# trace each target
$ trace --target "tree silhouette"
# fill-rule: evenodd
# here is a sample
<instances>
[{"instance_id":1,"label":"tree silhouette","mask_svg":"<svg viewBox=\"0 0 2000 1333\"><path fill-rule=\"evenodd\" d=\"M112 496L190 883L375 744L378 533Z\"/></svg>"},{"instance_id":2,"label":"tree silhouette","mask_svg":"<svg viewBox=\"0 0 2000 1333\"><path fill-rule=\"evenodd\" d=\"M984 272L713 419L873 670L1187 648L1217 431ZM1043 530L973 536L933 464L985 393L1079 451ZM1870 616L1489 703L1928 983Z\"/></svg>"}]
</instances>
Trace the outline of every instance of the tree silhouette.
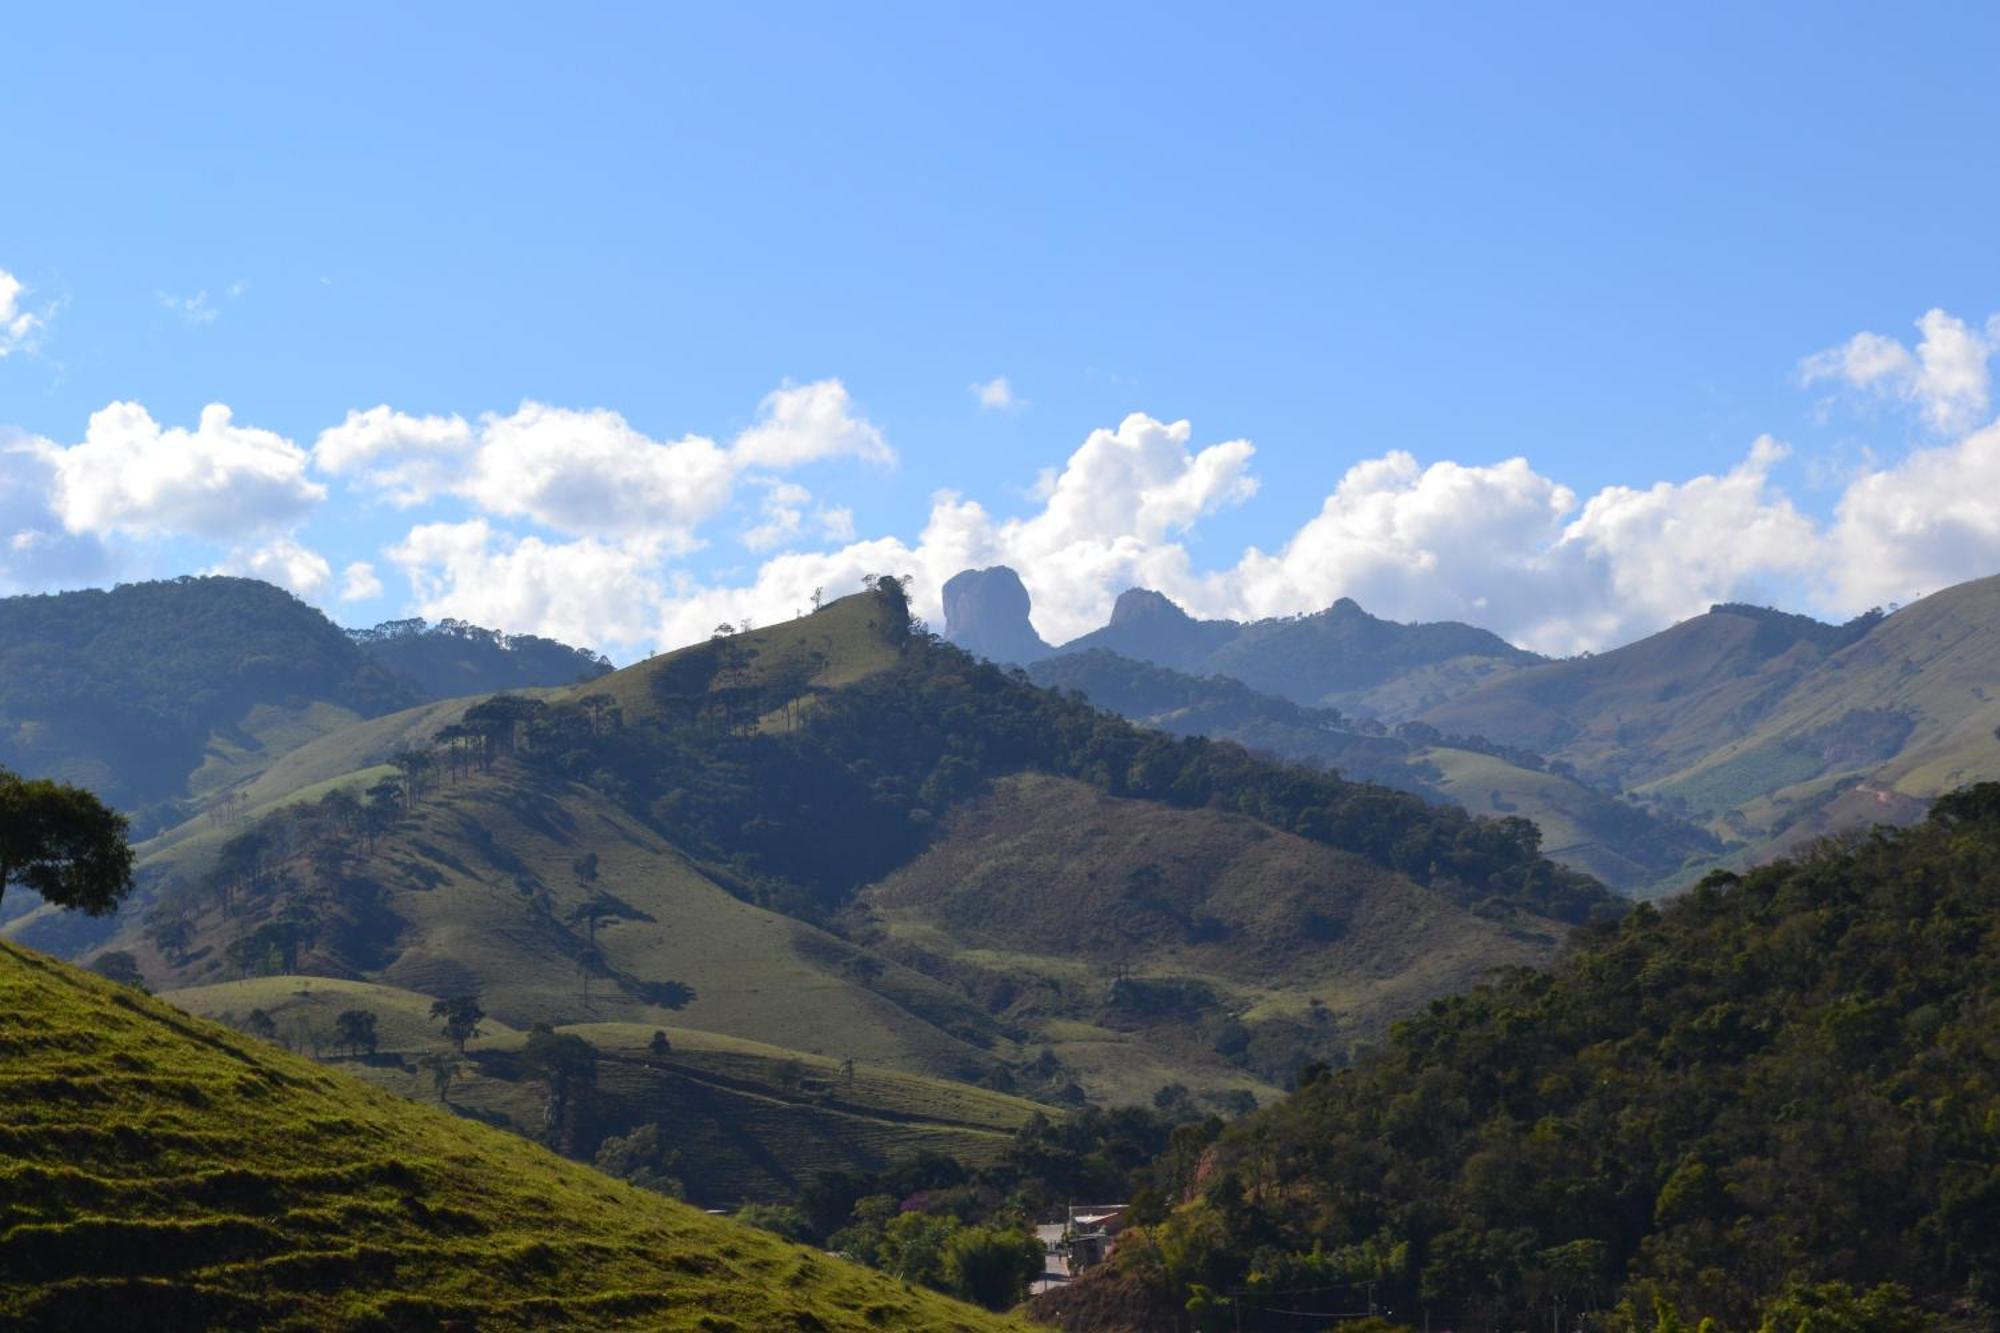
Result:
<instances>
[{"instance_id":1,"label":"tree silhouette","mask_svg":"<svg viewBox=\"0 0 2000 1333\"><path fill-rule=\"evenodd\" d=\"M372 1012L358 1009L347 1009L337 1015L335 1026L337 1034L352 1054L365 1047L369 1054L374 1054L378 1044L377 1018Z\"/></svg>"},{"instance_id":2,"label":"tree silhouette","mask_svg":"<svg viewBox=\"0 0 2000 1333\"><path fill-rule=\"evenodd\" d=\"M436 1000L430 1008L430 1017L442 1022L445 1035L460 1055L464 1054L466 1042L479 1035L479 1024L487 1014L480 1006L477 994Z\"/></svg>"},{"instance_id":3,"label":"tree silhouette","mask_svg":"<svg viewBox=\"0 0 2000 1333\"><path fill-rule=\"evenodd\" d=\"M0 768L0 896L11 882L23 884L51 903L95 916L111 912L133 888L133 856L126 841L127 819L81 787L44 780L29 780Z\"/></svg>"}]
</instances>

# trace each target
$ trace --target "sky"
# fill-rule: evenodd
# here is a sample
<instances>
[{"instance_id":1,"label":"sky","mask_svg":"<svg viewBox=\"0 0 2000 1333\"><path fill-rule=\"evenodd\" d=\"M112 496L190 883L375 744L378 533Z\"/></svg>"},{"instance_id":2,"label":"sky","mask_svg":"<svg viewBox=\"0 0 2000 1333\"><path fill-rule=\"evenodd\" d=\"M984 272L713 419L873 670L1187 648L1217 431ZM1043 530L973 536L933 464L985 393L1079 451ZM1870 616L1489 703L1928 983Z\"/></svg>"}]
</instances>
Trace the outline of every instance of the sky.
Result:
<instances>
[{"instance_id":1,"label":"sky","mask_svg":"<svg viewBox=\"0 0 2000 1333\"><path fill-rule=\"evenodd\" d=\"M550 635L631 659L745 620L765 624L881 572L913 575L918 610L936 621L941 583L961 567L1013 564L1051 641L1093 629L1126 586L1155 586L1202 615L1299 615L1346 595L1393 619L1465 619L1552 654L1608 648L1730 599L1843 617L2000 570L2000 438L1990 380L2000 337L1998 10L1980 5L1375 6L1371 5L33 6L8 14L0 111L0 593L39 592L209 571L270 578L353 626L414 614Z\"/></svg>"}]
</instances>

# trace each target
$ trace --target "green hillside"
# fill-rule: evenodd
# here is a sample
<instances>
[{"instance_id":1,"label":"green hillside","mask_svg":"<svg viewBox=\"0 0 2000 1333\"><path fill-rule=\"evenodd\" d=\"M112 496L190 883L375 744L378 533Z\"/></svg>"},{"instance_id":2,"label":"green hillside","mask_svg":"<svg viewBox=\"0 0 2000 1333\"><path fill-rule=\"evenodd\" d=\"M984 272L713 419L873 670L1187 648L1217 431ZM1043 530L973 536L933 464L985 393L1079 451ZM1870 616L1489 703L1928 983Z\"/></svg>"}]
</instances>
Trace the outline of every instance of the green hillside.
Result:
<instances>
[{"instance_id":1,"label":"green hillside","mask_svg":"<svg viewBox=\"0 0 2000 1333\"><path fill-rule=\"evenodd\" d=\"M338 1055L323 1035L338 983L386 988L382 1048L365 1073L411 1096L429 1097L427 1001L474 995L496 1025L453 1094L465 1107L590 1160L608 1142L659 1124L697 1144L681 1174L694 1196L721 1202L788 1196L825 1168L871 1171L929 1150L974 1166L992 1158L1033 1107L1147 1101L1175 1085L1214 1108L1273 1094L1306 1059L1340 1059L1392 1017L1496 964L1547 960L1566 924L1619 910L1602 886L1539 857L1537 831L1520 819L1479 820L1396 791L1256 758L1235 746L1149 733L911 632L900 590L889 585L788 623L713 640L570 689L441 702L352 725L297 747L233 789L239 794L142 847L140 891L103 938L47 911L16 925L18 934L131 953L147 982L240 1023L259 1008L299 1045ZM508 1047L536 1023L592 1042L601 1083L589 1115L553 1126L542 1091ZM898 899L940 866L978 867L978 881L1059 933ZM1173 901L1138 956L1107 946L1091 918L1141 920L1119 894L1155 875ZM1051 841L1007 835L1024 810ZM264 1004L222 996L277 986ZM634 1046L665 1031L668 1057ZM1091 905L1083 918L1034 893ZM1094 886L1051 873L1088 867Z\"/></svg>"},{"instance_id":2,"label":"green hillside","mask_svg":"<svg viewBox=\"0 0 2000 1333\"><path fill-rule=\"evenodd\" d=\"M1387 869L1239 815L1189 811L1108 796L1072 779L1024 775L997 781L986 795L951 816L943 835L916 860L861 895L846 921L852 935L886 954L990 996L1009 1022L1031 1028L1104 1101L1141 1101L1169 1080L1209 1093L1283 1081L1303 1059L1337 1056L1438 995L1470 984L1494 966L1548 962L1565 930L1560 924L1512 912L1484 920Z\"/></svg>"},{"instance_id":3,"label":"green hillside","mask_svg":"<svg viewBox=\"0 0 2000 1333\"><path fill-rule=\"evenodd\" d=\"M2000 783L1941 797L1923 824L1827 847L1738 876L1719 874L1671 903L1586 932L1549 972L1520 970L1413 1016L1354 1068L1313 1079L1293 1098L1234 1124L1207 1150L1159 1162L1157 1189L1179 1203L1148 1233L1125 1240L1103 1293L1129 1310L1180 1310L1192 1295L1218 1328L1290 1329L1283 1296L1310 1290L1312 1311L1355 1310L1363 1294L1404 1321L1473 1330L1569 1325L1581 1315L1613 1333L1689 1328L1706 1315L1725 1329L1986 1330L2000 1315ZM1130 1328L1084 1282L1043 1309L1077 1329Z\"/></svg>"},{"instance_id":4,"label":"green hillside","mask_svg":"<svg viewBox=\"0 0 2000 1333\"><path fill-rule=\"evenodd\" d=\"M189 776L212 760L223 771L241 767L243 753L261 751L274 738L296 739L418 701L420 692L376 663L317 611L277 587L247 579L206 577L119 586L115 589L0 599L0 766L88 786L119 807L135 811L186 797ZM156 827L171 819L171 805L148 821Z\"/></svg>"},{"instance_id":5,"label":"green hillside","mask_svg":"<svg viewBox=\"0 0 2000 1333\"><path fill-rule=\"evenodd\" d=\"M1264 694L1226 676L1195 677L1100 650L1044 658L1028 668L1032 679L1051 688L1078 690L1092 701L1133 720L1178 735L1198 735L1235 741L1253 750L1336 770L1349 779L1383 783L1490 817L1520 816L1540 827L1546 855L1624 892L1637 893L1709 860L1722 850L1720 840L1693 825L1617 799L1561 770L1553 770L1537 755L1475 737L1447 735L1423 723L1408 722L1390 726Z\"/></svg>"},{"instance_id":6,"label":"green hillside","mask_svg":"<svg viewBox=\"0 0 2000 1333\"><path fill-rule=\"evenodd\" d=\"M976 1166L993 1159L1038 1109L1034 1103L967 1084L803 1052L672 1024L590 1022L557 1028L592 1043L598 1067L588 1110L593 1137L622 1137L646 1125L662 1125L680 1158L675 1175L691 1198L713 1205L788 1199L822 1170L876 1170L932 1152ZM438 1097L432 1070L425 1062L453 1049L429 1011L433 997L378 984L307 976L273 976L166 992L162 998L190 1012L240 1028L259 1010L272 1022L276 1039L389 1090L421 1101ZM453 1108L533 1138L544 1134L545 1091L518 1067L525 1032L488 1017L446 1093ZM338 1038L338 1015L354 1009L374 1017L379 1045L368 1053L349 1050Z\"/></svg>"},{"instance_id":7,"label":"green hillside","mask_svg":"<svg viewBox=\"0 0 2000 1333\"><path fill-rule=\"evenodd\" d=\"M368 629L348 630L348 636L379 664L399 676L412 681L430 698L448 698L580 683L608 673L612 666L601 655L534 635L508 635L450 618L434 625L418 618L387 622Z\"/></svg>"},{"instance_id":8,"label":"green hillside","mask_svg":"<svg viewBox=\"0 0 2000 1333\"><path fill-rule=\"evenodd\" d=\"M0 1111L0 1321L16 1329L400 1328L981 1329L1016 1325L607 1178L480 1124L433 1111L14 946L0 944L0 1047L6 1054Z\"/></svg>"}]
</instances>

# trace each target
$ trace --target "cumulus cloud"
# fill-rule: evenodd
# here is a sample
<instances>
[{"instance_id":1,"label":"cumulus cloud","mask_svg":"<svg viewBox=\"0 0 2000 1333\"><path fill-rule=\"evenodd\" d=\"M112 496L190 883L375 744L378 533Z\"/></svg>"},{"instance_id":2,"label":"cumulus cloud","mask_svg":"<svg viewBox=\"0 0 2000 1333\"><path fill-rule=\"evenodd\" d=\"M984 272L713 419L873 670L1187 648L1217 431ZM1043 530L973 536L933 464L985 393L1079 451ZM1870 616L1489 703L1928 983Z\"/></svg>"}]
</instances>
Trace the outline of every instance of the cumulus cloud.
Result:
<instances>
[{"instance_id":1,"label":"cumulus cloud","mask_svg":"<svg viewBox=\"0 0 2000 1333\"><path fill-rule=\"evenodd\" d=\"M230 408L213 403L202 410L196 428L162 427L137 403L116 402L91 415L83 442L64 448L42 440L35 448L51 469L51 505L69 533L150 535L181 534L216 540L231 540L282 527L302 517L325 497L325 488L307 475L308 458L304 450L274 432L235 425Z\"/></svg>"},{"instance_id":2,"label":"cumulus cloud","mask_svg":"<svg viewBox=\"0 0 2000 1333\"><path fill-rule=\"evenodd\" d=\"M309 601L317 601L332 580L332 569L328 559L289 536L281 536L257 546L232 550L226 558L206 572L258 579L284 588Z\"/></svg>"},{"instance_id":3,"label":"cumulus cloud","mask_svg":"<svg viewBox=\"0 0 2000 1333\"><path fill-rule=\"evenodd\" d=\"M342 602L368 601L380 597L384 590L374 565L367 561L353 561L344 568L342 576L342 585L339 597Z\"/></svg>"},{"instance_id":4,"label":"cumulus cloud","mask_svg":"<svg viewBox=\"0 0 2000 1333\"><path fill-rule=\"evenodd\" d=\"M321 432L311 453L318 470L332 476L354 477L404 507L420 504L453 485L474 442L473 428L461 416L412 416L383 405L364 411L350 410L342 424Z\"/></svg>"},{"instance_id":5,"label":"cumulus cloud","mask_svg":"<svg viewBox=\"0 0 2000 1333\"><path fill-rule=\"evenodd\" d=\"M781 470L828 458L851 457L878 464L892 463L895 457L881 431L858 414L846 388L839 379L827 379L804 385L786 386L765 396L755 422L735 439L730 450L736 466Z\"/></svg>"},{"instance_id":6,"label":"cumulus cloud","mask_svg":"<svg viewBox=\"0 0 2000 1333\"><path fill-rule=\"evenodd\" d=\"M16 352L31 352L36 348L39 335L46 327L46 313L38 315L24 308L20 300L28 289L10 272L0 268L0 360Z\"/></svg>"},{"instance_id":7,"label":"cumulus cloud","mask_svg":"<svg viewBox=\"0 0 2000 1333\"><path fill-rule=\"evenodd\" d=\"M115 562L102 541L94 535L69 533L49 505L53 469L47 458L48 442L0 426L0 593L38 592L85 586L108 579L115 571Z\"/></svg>"},{"instance_id":8,"label":"cumulus cloud","mask_svg":"<svg viewBox=\"0 0 2000 1333\"><path fill-rule=\"evenodd\" d=\"M1025 406L1025 400L1019 398L1013 389L1007 376L1001 375L986 381L973 383L969 389L981 407L988 410L1005 411Z\"/></svg>"},{"instance_id":9,"label":"cumulus cloud","mask_svg":"<svg viewBox=\"0 0 2000 1333\"><path fill-rule=\"evenodd\" d=\"M1990 320L1983 332L1940 309L1931 309L1916 322L1922 336L1913 350L1890 337L1870 332L1857 333L1846 344L1814 354L1801 362L1801 378L1807 384L1835 380L1854 388L1889 394L1916 406L1933 429L1943 432L1968 430L1986 417L1991 405L1991 378L1988 362L2000 344L2000 316Z\"/></svg>"},{"instance_id":10,"label":"cumulus cloud","mask_svg":"<svg viewBox=\"0 0 2000 1333\"><path fill-rule=\"evenodd\" d=\"M419 613L432 618L454 617L511 631L540 633L571 643L629 650L652 641L663 616L663 588L657 548L588 539L564 542L509 535L480 518L464 522L420 524L387 553L410 579Z\"/></svg>"},{"instance_id":11,"label":"cumulus cloud","mask_svg":"<svg viewBox=\"0 0 2000 1333\"><path fill-rule=\"evenodd\" d=\"M1831 537L1831 557L1827 562L1832 603L1847 611L1914 597L1964 580L2000 572L2000 424L1990 424L1952 444L1917 451L1895 465L1866 472L1851 483L1840 500Z\"/></svg>"}]
</instances>

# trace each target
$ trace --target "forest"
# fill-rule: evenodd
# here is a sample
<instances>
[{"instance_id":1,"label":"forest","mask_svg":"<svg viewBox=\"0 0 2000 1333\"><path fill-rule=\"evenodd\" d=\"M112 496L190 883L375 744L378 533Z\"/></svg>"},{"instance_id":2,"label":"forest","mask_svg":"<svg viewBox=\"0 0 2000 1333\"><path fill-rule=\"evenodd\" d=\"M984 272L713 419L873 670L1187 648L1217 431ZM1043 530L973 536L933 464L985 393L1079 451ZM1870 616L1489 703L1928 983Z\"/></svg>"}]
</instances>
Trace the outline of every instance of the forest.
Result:
<instances>
[{"instance_id":1,"label":"forest","mask_svg":"<svg viewBox=\"0 0 2000 1333\"><path fill-rule=\"evenodd\" d=\"M1691 1329L1708 1317L1721 1329L1885 1330L1982 1326L2000 1299L2000 1171L1993 1166L2000 1080L2000 784L1985 783L1942 797L1921 826L1855 835L1739 876L1718 872L1672 903L1585 927L1553 972L1519 971L1411 1017L1349 1070L1312 1072L1293 1097L1228 1127L1171 1213L1121 1246L1110 1285L1193 1328L1290 1328L1277 1314L1301 1291L1318 1290L1318 1311L1362 1298L1412 1324L1494 1330L1594 1315L1607 1330Z\"/></svg>"}]
</instances>

